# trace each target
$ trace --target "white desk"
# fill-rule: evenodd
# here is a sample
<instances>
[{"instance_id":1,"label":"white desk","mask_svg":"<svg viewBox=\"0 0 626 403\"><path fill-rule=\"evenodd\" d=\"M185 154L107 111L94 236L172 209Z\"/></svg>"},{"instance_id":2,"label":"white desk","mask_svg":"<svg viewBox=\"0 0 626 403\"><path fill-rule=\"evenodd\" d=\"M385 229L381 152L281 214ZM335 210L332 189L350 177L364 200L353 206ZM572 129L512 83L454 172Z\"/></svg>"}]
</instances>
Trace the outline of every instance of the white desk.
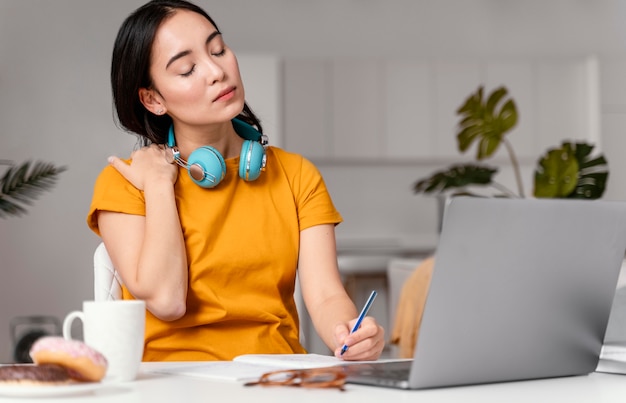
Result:
<instances>
[{"instance_id":1,"label":"white desk","mask_svg":"<svg viewBox=\"0 0 626 403\"><path fill-rule=\"evenodd\" d=\"M80 403L141 403L145 402L156 403L184 402L195 403L238 402L265 403L300 403L339 402L346 403L415 402L465 402L495 403L538 402L568 403L585 402L623 402L626 395L626 376L595 373L585 376L462 387L415 391L407 391L347 384L344 392L334 389L325 389L317 390L288 387L245 387L239 383L231 382L219 382L197 377L188 377L157 374L149 371L169 365L165 363L144 363L139 379L133 382L107 385L95 391L78 396L49 398L0 398L0 402L32 403L51 402Z\"/></svg>"}]
</instances>

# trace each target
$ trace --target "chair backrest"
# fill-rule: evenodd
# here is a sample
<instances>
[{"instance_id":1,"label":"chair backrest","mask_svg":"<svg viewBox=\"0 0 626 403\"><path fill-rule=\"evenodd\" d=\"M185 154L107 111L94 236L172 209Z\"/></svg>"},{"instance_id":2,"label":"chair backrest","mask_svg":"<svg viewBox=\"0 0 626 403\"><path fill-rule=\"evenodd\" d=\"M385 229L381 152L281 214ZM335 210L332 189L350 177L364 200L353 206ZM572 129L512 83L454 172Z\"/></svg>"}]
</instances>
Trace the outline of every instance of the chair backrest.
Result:
<instances>
[{"instance_id":1,"label":"chair backrest","mask_svg":"<svg viewBox=\"0 0 626 403\"><path fill-rule=\"evenodd\" d=\"M109 256L104 243L100 243L96 249L94 255L94 300L98 301L109 300L117 300L122 299L122 280L114 267Z\"/></svg>"}]
</instances>

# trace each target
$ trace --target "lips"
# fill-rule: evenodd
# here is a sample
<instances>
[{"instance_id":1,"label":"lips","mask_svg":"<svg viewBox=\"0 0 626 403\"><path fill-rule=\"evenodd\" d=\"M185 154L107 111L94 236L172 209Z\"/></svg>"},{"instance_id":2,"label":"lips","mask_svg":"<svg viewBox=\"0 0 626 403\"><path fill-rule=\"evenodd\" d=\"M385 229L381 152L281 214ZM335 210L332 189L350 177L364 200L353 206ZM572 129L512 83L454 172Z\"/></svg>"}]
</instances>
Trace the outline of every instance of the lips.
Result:
<instances>
[{"instance_id":1,"label":"lips","mask_svg":"<svg viewBox=\"0 0 626 403\"><path fill-rule=\"evenodd\" d=\"M234 96L235 92L235 88L234 87L230 87L226 89L225 89L218 94L218 95L214 100L214 102L221 101L226 101L230 99Z\"/></svg>"}]
</instances>

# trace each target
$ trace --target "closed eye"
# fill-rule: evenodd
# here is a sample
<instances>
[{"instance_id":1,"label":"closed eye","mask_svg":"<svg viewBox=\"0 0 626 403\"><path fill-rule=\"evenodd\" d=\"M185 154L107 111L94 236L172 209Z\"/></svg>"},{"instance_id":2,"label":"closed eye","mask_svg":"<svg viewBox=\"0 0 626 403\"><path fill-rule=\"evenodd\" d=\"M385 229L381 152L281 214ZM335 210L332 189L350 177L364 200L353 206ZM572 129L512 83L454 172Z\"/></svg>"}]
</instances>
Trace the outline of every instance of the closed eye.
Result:
<instances>
[{"instance_id":1,"label":"closed eye","mask_svg":"<svg viewBox=\"0 0 626 403\"><path fill-rule=\"evenodd\" d=\"M195 66L197 66L194 64L191 69L187 72L186 73L182 73L181 76L186 77L188 77L192 75L195 70Z\"/></svg>"}]
</instances>

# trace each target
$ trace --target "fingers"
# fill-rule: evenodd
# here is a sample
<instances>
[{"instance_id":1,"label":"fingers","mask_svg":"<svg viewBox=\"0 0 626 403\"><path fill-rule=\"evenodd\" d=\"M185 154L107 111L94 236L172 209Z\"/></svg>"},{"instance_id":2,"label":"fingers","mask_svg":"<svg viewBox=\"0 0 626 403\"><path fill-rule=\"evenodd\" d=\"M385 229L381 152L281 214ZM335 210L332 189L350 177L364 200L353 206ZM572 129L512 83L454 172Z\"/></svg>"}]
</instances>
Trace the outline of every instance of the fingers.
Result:
<instances>
[{"instance_id":1,"label":"fingers","mask_svg":"<svg viewBox=\"0 0 626 403\"><path fill-rule=\"evenodd\" d=\"M125 174L130 166L124 161L116 156L109 156L108 159L109 164L115 168L118 172L124 176L126 176Z\"/></svg>"},{"instance_id":2,"label":"fingers","mask_svg":"<svg viewBox=\"0 0 626 403\"><path fill-rule=\"evenodd\" d=\"M384 348L384 341L381 339L368 338L349 348L340 358L346 361L375 361L379 359Z\"/></svg>"},{"instance_id":3,"label":"fingers","mask_svg":"<svg viewBox=\"0 0 626 403\"><path fill-rule=\"evenodd\" d=\"M373 317L365 317L360 328L350 335L347 325L340 325L336 327L335 332L336 339L339 343L339 347L335 350L334 355L345 360L375 360L379 358L384 347L384 329L378 325ZM342 356L341 348L344 344L349 347ZM349 324L353 325L354 321Z\"/></svg>"},{"instance_id":4,"label":"fingers","mask_svg":"<svg viewBox=\"0 0 626 403\"><path fill-rule=\"evenodd\" d=\"M178 169L176 165L171 163L166 157L167 150L162 145L152 144L149 146L143 147L135 151L131 154L130 163L127 163L123 160L115 156L108 157L109 163L128 181L136 188L140 190L145 190L147 185L156 183L161 184L166 182L173 185L177 179Z\"/></svg>"}]
</instances>

